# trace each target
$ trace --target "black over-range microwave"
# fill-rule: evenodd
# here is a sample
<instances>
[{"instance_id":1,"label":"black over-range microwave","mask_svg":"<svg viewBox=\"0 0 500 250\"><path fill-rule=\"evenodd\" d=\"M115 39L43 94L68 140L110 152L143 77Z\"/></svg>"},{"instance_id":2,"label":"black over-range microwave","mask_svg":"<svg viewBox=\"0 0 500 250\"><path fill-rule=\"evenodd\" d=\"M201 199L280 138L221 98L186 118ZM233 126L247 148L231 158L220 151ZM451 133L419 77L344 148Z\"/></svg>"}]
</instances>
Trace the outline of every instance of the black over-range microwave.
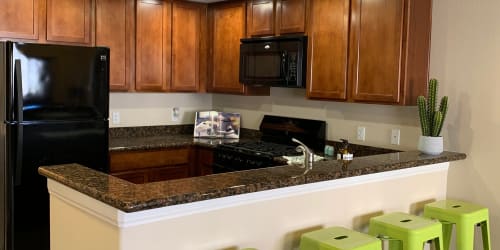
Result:
<instances>
[{"instance_id":1,"label":"black over-range microwave","mask_svg":"<svg viewBox=\"0 0 500 250\"><path fill-rule=\"evenodd\" d=\"M279 87L305 88L307 49L307 36L281 36L279 37L270 37L241 39L240 52L240 66L239 79L242 84L266 86Z\"/></svg>"}]
</instances>

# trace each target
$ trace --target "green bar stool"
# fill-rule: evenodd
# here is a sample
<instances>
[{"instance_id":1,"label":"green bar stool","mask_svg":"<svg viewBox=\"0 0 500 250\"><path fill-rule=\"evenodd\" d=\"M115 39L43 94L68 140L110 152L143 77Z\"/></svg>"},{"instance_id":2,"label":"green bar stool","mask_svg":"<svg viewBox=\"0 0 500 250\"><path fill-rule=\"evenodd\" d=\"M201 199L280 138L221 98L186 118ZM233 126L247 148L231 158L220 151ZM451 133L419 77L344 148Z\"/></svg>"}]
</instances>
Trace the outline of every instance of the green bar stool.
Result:
<instances>
[{"instance_id":1,"label":"green bar stool","mask_svg":"<svg viewBox=\"0 0 500 250\"><path fill-rule=\"evenodd\" d=\"M474 230L476 225L481 226L483 245L483 250L490 250L490 237L488 216L488 208L462 201L454 200L444 200L426 204L424 207L424 216L426 217L440 220L443 224L444 249L449 250L452 228L454 223L456 226L457 250L470 250L474 248Z\"/></svg>"},{"instance_id":2,"label":"green bar stool","mask_svg":"<svg viewBox=\"0 0 500 250\"><path fill-rule=\"evenodd\" d=\"M329 227L331 228L322 229L306 233L301 236L300 246L299 250L382 250L382 242L375 237L341 227Z\"/></svg>"},{"instance_id":3,"label":"green bar stool","mask_svg":"<svg viewBox=\"0 0 500 250\"><path fill-rule=\"evenodd\" d=\"M399 212L395 212L371 218L369 226L369 234L380 237L389 238L389 249L417 250L422 250L426 242L432 239L437 249L443 250L442 227L441 223L426 218Z\"/></svg>"}]
</instances>

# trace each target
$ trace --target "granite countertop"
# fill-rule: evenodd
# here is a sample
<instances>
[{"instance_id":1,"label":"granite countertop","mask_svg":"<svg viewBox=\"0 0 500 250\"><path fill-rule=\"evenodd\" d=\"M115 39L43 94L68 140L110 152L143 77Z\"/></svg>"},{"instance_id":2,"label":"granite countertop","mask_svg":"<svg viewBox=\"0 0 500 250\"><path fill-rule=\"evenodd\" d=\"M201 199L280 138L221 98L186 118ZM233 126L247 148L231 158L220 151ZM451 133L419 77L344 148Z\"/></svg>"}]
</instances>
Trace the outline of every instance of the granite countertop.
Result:
<instances>
[{"instance_id":1,"label":"granite countertop","mask_svg":"<svg viewBox=\"0 0 500 250\"><path fill-rule=\"evenodd\" d=\"M208 147L215 147L220 144L240 142L245 141L257 140L261 137L259 134L253 131L242 128L241 139L211 138L194 138L192 132L192 126L188 125L189 126L163 126L149 127L127 128L115 128L110 130L109 147L109 151L151 150L156 149L181 147L194 145L198 145Z\"/></svg>"},{"instance_id":2,"label":"granite countertop","mask_svg":"<svg viewBox=\"0 0 500 250\"><path fill-rule=\"evenodd\" d=\"M77 164L71 164L43 167L39 168L39 173L47 178L52 179L109 205L125 212L135 212L150 209L242 194L291 186L363 175L439 163L465 159L466 155L462 153L446 152L436 156L425 155L417 151L409 151L354 158L354 160L347 163L342 161L334 160L316 162L312 170L305 174L303 169L295 165L274 167L228 173L142 184L134 184L106 174L85 167Z\"/></svg>"}]
</instances>

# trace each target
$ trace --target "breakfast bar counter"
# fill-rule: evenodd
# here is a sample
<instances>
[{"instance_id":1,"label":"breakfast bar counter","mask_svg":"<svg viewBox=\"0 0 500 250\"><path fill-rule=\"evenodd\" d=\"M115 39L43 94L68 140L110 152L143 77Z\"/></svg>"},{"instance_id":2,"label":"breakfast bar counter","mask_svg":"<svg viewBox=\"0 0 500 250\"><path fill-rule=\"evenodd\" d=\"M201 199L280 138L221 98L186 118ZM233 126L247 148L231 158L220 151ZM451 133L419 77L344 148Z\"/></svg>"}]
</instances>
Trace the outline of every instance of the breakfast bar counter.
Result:
<instances>
[{"instance_id":1,"label":"breakfast bar counter","mask_svg":"<svg viewBox=\"0 0 500 250\"><path fill-rule=\"evenodd\" d=\"M365 175L452 161L465 159L465 154L449 152L444 152L440 155L436 156L425 155L417 151L410 151L355 158L350 162L336 160L332 160L315 162L312 170L303 175L304 169L296 165L282 166L212 175L159 182L140 184L134 184L100 172L93 170L77 164L73 164L44 167L39 168L40 174L47 177L118 209L125 212L135 212L148 209L187 203L248 193L312 183Z\"/></svg>"},{"instance_id":2,"label":"breakfast bar counter","mask_svg":"<svg viewBox=\"0 0 500 250\"><path fill-rule=\"evenodd\" d=\"M180 250L238 249L246 247L269 250L292 249L297 246L301 233L331 225L338 225L361 230L365 229L370 217L389 211L418 212L425 202L446 198L448 167L452 161L466 159L466 154L446 152L436 156L425 155L417 151L408 151L355 158L351 161L333 160L315 162L312 170L306 173L297 165L282 166L142 184L134 184L76 164L41 167L39 173L48 178L48 188L51 199L51 238L52 250L72 249L119 250L143 249L148 250L173 249Z\"/></svg>"}]
</instances>

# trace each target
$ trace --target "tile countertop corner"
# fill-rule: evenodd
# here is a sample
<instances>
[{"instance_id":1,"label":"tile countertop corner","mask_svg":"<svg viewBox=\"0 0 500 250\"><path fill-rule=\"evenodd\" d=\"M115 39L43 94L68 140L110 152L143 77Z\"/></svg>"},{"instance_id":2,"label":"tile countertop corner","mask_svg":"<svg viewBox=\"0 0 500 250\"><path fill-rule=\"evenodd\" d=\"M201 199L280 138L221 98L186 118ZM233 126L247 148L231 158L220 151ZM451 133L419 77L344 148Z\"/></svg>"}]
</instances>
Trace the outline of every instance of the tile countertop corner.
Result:
<instances>
[{"instance_id":1,"label":"tile countertop corner","mask_svg":"<svg viewBox=\"0 0 500 250\"><path fill-rule=\"evenodd\" d=\"M39 167L40 174L125 212L133 212L162 207L236 195L285 187L376 173L466 159L466 155L462 153L446 152L436 156L425 155L417 151L409 151L354 158L356 159L347 163L336 160L323 161L315 163L313 169L304 175L304 170L296 165L274 167L182 179L142 184L134 184L106 174L88 168L77 164L70 164Z\"/></svg>"}]
</instances>

